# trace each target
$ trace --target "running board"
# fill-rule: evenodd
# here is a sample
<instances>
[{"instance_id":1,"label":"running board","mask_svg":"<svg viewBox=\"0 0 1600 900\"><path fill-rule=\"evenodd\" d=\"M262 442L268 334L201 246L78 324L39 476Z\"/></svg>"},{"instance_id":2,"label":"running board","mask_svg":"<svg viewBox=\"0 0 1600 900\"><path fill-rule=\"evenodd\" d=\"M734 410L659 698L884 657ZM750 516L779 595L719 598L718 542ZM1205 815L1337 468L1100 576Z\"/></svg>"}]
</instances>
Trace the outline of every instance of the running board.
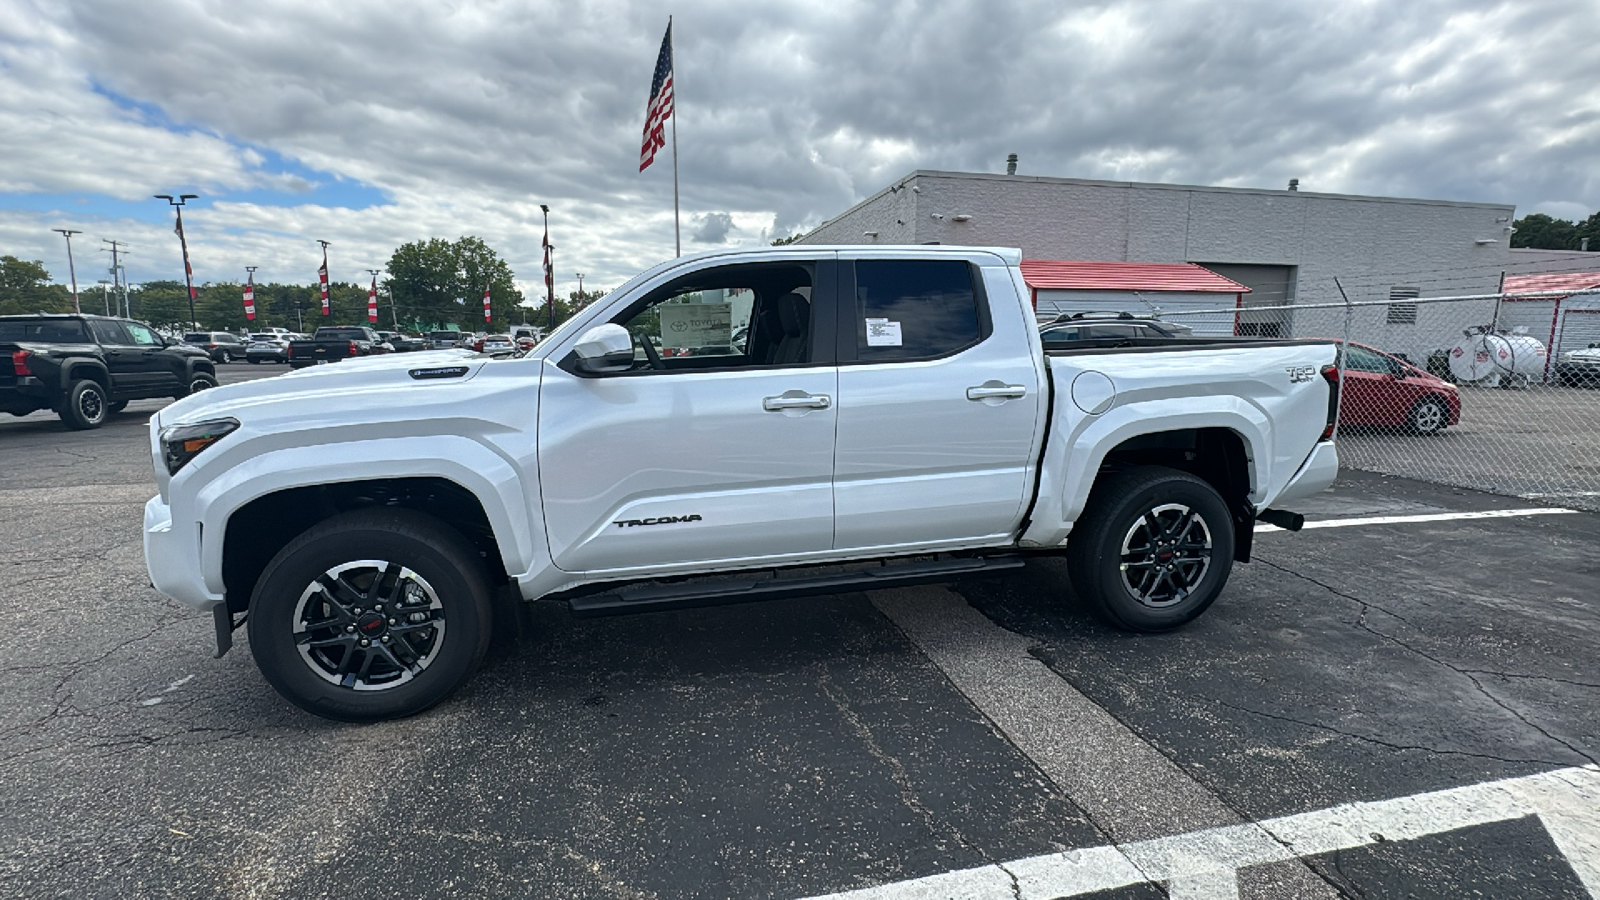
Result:
<instances>
[{"instance_id":1,"label":"running board","mask_svg":"<svg viewBox=\"0 0 1600 900\"><path fill-rule=\"evenodd\" d=\"M583 618L722 605L857 590L871 590L941 581L960 575L1018 568L1025 564L1020 556L947 558L923 562L889 564L819 575L776 573L769 575L742 573L711 580L682 583L645 583L626 586L609 592L569 598L568 604L573 616Z\"/></svg>"}]
</instances>

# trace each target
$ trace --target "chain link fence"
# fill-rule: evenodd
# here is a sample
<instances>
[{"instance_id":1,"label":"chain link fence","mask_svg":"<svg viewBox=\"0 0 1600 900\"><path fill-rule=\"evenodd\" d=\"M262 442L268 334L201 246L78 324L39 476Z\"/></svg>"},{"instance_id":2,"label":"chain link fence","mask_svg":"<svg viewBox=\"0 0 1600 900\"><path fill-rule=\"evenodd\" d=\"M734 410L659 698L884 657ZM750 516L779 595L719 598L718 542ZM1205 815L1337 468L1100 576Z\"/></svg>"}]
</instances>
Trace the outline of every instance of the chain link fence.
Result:
<instances>
[{"instance_id":1,"label":"chain link fence","mask_svg":"<svg viewBox=\"0 0 1600 900\"><path fill-rule=\"evenodd\" d=\"M1424 296L1422 287L1389 288L1387 297L1363 299L1337 284L1340 302L1259 304L1206 310L1166 310L1159 317L1192 330L1195 335L1267 335L1284 338L1328 338L1342 344L1339 452L1344 467L1485 491L1564 507L1600 510L1600 290Z\"/></svg>"}]
</instances>

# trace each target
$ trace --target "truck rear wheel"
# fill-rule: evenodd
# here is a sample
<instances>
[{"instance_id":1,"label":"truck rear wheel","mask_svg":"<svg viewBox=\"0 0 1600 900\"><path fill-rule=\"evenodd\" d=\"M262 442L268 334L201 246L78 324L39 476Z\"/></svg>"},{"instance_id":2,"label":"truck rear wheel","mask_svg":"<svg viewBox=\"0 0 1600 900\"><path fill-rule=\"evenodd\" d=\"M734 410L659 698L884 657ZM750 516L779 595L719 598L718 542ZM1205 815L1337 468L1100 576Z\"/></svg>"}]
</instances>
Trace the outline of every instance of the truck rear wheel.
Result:
<instances>
[{"instance_id":1,"label":"truck rear wheel","mask_svg":"<svg viewBox=\"0 0 1600 900\"><path fill-rule=\"evenodd\" d=\"M109 404L104 388L97 381L83 379L72 382L57 412L65 425L72 430L86 430L101 427L110 413Z\"/></svg>"},{"instance_id":2,"label":"truck rear wheel","mask_svg":"<svg viewBox=\"0 0 1600 900\"><path fill-rule=\"evenodd\" d=\"M255 587L248 619L249 642L263 676L282 696L308 712L345 722L399 718L422 712L448 697L472 674L486 652L490 635L491 590L479 555L463 537L434 518L408 509L350 511L318 524L290 542L271 560Z\"/></svg>"},{"instance_id":3,"label":"truck rear wheel","mask_svg":"<svg viewBox=\"0 0 1600 900\"><path fill-rule=\"evenodd\" d=\"M1185 472L1149 465L1106 476L1092 492L1083 516L1071 534L1068 547L1069 566L1075 587L1110 625L1135 632L1161 632L1181 627L1201 615L1220 594L1232 569L1234 549L1233 523L1225 501L1210 484Z\"/></svg>"}]
</instances>

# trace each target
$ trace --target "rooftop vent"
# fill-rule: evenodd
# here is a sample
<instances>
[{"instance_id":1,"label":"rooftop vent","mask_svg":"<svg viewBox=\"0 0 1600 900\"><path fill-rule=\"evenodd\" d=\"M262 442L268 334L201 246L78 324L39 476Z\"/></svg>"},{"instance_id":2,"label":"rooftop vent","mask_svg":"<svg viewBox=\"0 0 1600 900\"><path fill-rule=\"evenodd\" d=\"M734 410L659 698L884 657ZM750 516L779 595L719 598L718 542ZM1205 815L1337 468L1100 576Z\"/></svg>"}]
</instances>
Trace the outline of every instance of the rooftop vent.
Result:
<instances>
[{"instance_id":1,"label":"rooftop vent","mask_svg":"<svg viewBox=\"0 0 1600 900\"><path fill-rule=\"evenodd\" d=\"M1299 185L1299 178L1291 178L1288 183L1287 191L1298 191Z\"/></svg>"},{"instance_id":2,"label":"rooftop vent","mask_svg":"<svg viewBox=\"0 0 1600 900\"><path fill-rule=\"evenodd\" d=\"M1015 175L1017 170L1018 156L1015 152L1007 155L1006 164L1006 174L1011 175Z\"/></svg>"}]
</instances>

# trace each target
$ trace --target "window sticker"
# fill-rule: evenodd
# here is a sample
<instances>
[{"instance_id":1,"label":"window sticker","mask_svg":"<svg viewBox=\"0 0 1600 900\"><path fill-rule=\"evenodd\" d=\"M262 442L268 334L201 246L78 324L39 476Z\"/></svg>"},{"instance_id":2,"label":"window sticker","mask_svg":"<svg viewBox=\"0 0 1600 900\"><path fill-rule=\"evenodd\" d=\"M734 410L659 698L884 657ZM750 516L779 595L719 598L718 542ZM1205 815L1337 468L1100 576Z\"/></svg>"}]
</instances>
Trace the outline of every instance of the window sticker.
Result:
<instances>
[{"instance_id":1,"label":"window sticker","mask_svg":"<svg viewBox=\"0 0 1600 900\"><path fill-rule=\"evenodd\" d=\"M867 346L871 347L892 346L897 347L902 345L901 323L884 318L865 318Z\"/></svg>"}]
</instances>

